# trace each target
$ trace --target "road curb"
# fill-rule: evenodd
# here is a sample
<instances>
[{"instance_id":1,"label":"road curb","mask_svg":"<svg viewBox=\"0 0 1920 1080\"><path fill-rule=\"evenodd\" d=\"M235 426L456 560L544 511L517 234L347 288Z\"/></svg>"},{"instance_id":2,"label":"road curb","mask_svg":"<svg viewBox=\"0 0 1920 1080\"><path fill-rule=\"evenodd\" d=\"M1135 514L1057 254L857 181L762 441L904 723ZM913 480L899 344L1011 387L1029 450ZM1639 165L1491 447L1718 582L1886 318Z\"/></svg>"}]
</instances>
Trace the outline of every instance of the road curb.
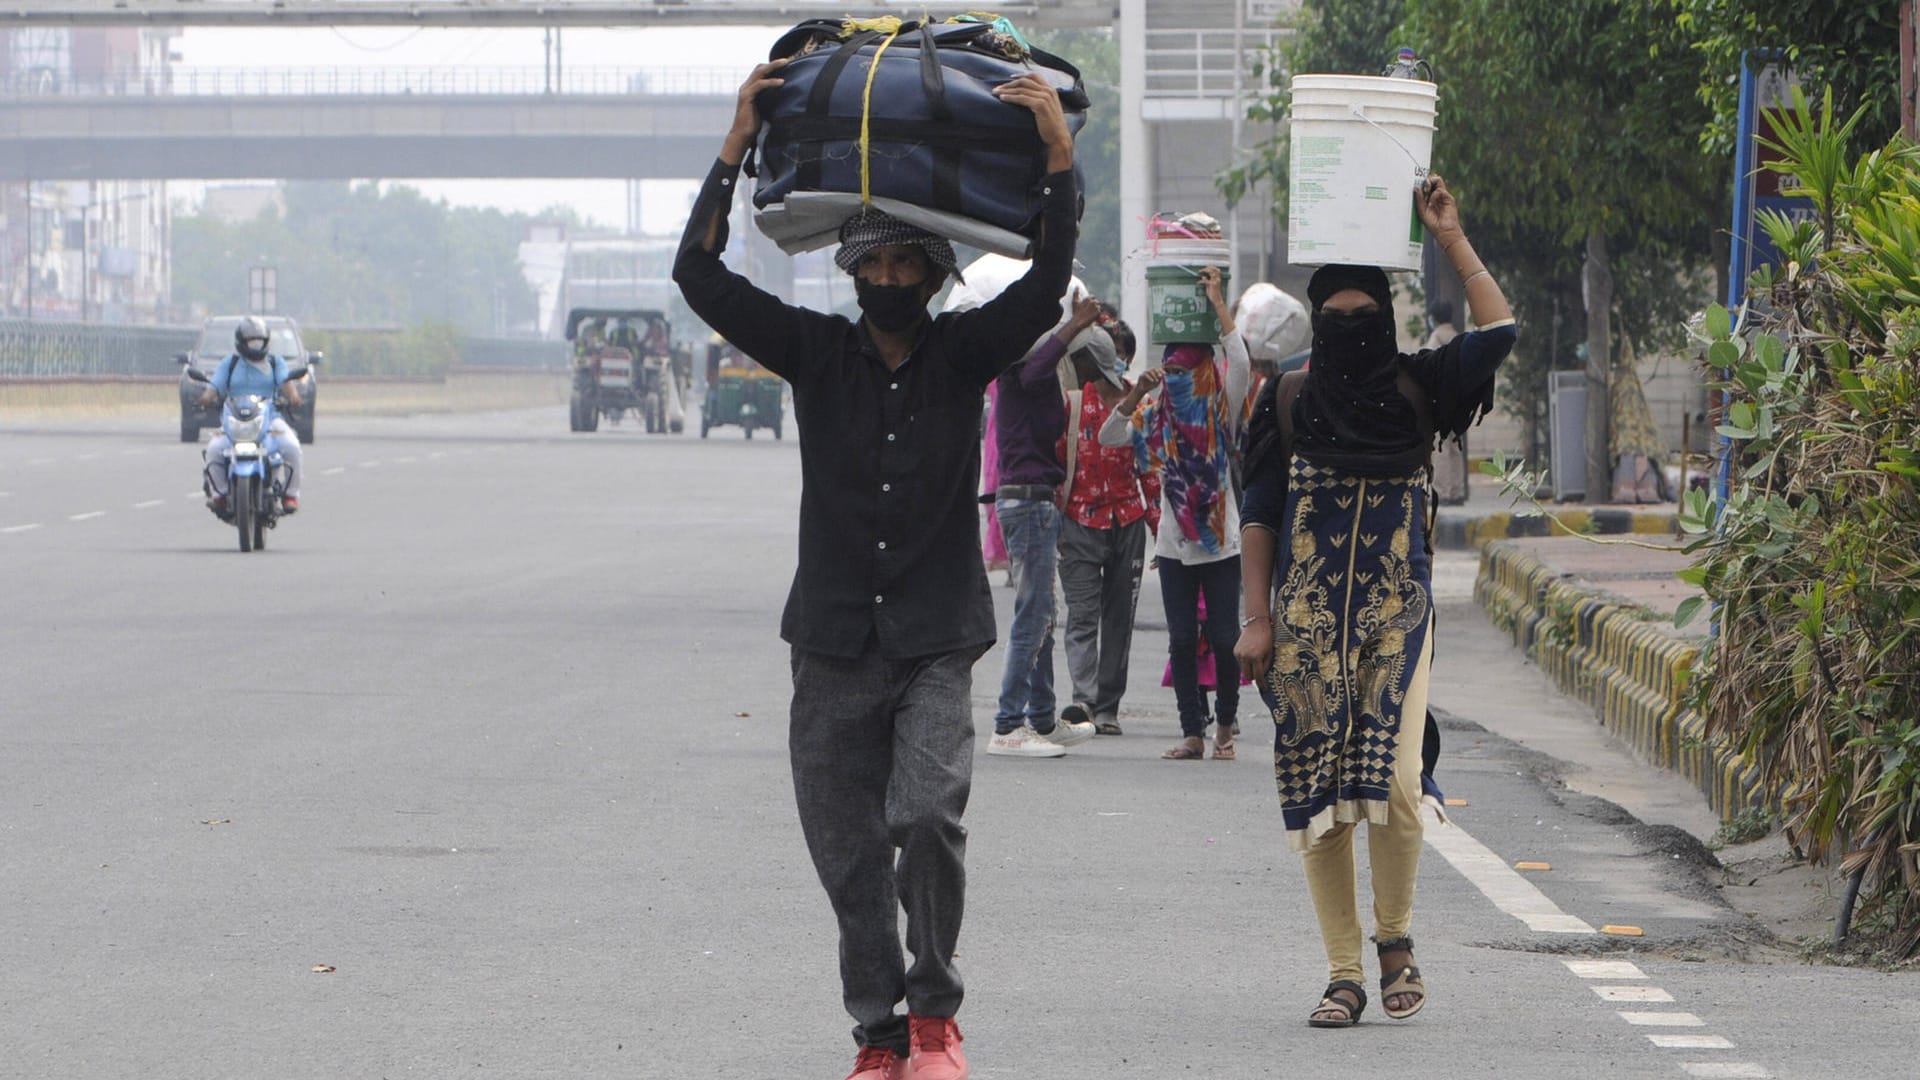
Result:
<instances>
[{"instance_id":1,"label":"road curb","mask_svg":"<svg viewBox=\"0 0 1920 1080\"><path fill-rule=\"evenodd\" d=\"M1676 771L1698 787L1723 820L1775 802L1755 765L1708 738L1701 717L1687 705L1687 684L1700 652L1699 643L1675 637L1647 620L1645 611L1567 582L1558 571L1514 545L1492 542L1483 547L1475 597L1496 627L1506 633L1562 690L1594 707L1602 724L1628 743L1648 763Z\"/></svg>"},{"instance_id":2,"label":"road curb","mask_svg":"<svg viewBox=\"0 0 1920 1080\"><path fill-rule=\"evenodd\" d=\"M1485 514L1452 516L1443 510L1435 526L1435 548L1453 550L1475 550L1498 539L1579 535L1679 535L1677 514L1672 511L1644 511L1605 507L1588 509L1569 509L1550 517L1542 513L1498 511Z\"/></svg>"}]
</instances>

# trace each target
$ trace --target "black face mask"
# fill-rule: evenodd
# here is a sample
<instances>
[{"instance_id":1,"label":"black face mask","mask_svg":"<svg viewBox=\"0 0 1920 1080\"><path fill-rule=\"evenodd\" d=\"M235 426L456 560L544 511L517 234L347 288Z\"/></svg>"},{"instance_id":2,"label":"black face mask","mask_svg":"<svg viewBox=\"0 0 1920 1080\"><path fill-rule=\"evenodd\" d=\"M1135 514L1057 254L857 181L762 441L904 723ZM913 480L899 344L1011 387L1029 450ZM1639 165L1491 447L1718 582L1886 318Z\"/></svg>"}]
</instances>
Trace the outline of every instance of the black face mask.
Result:
<instances>
[{"instance_id":1,"label":"black face mask","mask_svg":"<svg viewBox=\"0 0 1920 1080\"><path fill-rule=\"evenodd\" d=\"M922 296L922 285L885 286L872 284L856 277L855 284L858 305L868 320L879 330L890 333L901 333L910 329L926 317L926 299Z\"/></svg>"},{"instance_id":2,"label":"black face mask","mask_svg":"<svg viewBox=\"0 0 1920 1080\"><path fill-rule=\"evenodd\" d=\"M1313 332L1312 353L1313 363L1349 370L1365 370L1382 366L1395 357L1398 349L1391 310L1382 309L1373 312L1356 314L1313 313L1311 323Z\"/></svg>"}]
</instances>

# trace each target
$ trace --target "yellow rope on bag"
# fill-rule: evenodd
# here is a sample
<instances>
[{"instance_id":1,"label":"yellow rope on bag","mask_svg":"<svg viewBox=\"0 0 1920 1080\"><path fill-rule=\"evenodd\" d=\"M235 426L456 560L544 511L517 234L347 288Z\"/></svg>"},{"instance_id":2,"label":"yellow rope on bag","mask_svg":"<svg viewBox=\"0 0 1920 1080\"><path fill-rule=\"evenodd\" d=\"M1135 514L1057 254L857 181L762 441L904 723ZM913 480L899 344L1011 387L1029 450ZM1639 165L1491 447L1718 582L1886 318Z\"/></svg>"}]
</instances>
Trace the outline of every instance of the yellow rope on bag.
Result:
<instances>
[{"instance_id":1,"label":"yellow rope on bag","mask_svg":"<svg viewBox=\"0 0 1920 1080\"><path fill-rule=\"evenodd\" d=\"M848 19L843 22L843 37L868 30L885 32L887 36L879 45L872 61L863 90L862 109L859 143L860 159L861 201L863 206L871 206L870 183L870 123L871 93L882 55L900 33L903 23L898 17L884 16L863 20Z\"/></svg>"}]
</instances>

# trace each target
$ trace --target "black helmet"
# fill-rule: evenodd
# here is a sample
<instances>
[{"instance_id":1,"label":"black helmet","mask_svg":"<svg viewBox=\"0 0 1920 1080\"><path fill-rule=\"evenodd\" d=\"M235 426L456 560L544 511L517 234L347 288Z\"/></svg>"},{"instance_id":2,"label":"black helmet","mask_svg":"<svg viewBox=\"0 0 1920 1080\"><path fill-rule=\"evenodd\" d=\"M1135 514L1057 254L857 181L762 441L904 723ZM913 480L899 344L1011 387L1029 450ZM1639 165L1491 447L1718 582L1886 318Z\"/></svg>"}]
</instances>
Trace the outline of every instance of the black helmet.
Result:
<instances>
[{"instance_id":1,"label":"black helmet","mask_svg":"<svg viewBox=\"0 0 1920 1080\"><path fill-rule=\"evenodd\" d=\"M267 354L269 335L267 327L259 317L250 315L241 319L234 331L235 350L245 359L256 361L264 359Z\"/></svg>"}]
</instances>

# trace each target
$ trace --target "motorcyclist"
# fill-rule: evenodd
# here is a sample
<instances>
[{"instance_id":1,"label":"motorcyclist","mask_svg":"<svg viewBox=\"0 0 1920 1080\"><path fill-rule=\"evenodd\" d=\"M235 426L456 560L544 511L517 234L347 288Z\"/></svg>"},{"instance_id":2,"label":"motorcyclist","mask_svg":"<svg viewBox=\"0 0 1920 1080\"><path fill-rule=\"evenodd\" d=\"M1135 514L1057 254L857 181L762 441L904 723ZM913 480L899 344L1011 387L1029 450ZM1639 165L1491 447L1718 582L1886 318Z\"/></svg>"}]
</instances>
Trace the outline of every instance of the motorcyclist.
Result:
<instances>
[{"instance_id":1,"label":"motorcyclist","mask_svg":"<svg viewBox=\"0 0 1920 1080\"><path fill-rule=\"evenodd\" d=\"M234 330L234 351L218 364L199 402L205 406L236 394L251 394L270 399L278 392L288 408L296 408L302 403L297 384L288 380L288 367L284 358L269 353L269 330L258 316L245 316ZM228 516L228 468L232 445L224 429L216 429L204 452L210 509L222 518ZM283 498L283 513L297 512L302 470L302 451L297 437L286 421L276 414L271 431L289 471Z\"/></svg>"}]
</instances>

